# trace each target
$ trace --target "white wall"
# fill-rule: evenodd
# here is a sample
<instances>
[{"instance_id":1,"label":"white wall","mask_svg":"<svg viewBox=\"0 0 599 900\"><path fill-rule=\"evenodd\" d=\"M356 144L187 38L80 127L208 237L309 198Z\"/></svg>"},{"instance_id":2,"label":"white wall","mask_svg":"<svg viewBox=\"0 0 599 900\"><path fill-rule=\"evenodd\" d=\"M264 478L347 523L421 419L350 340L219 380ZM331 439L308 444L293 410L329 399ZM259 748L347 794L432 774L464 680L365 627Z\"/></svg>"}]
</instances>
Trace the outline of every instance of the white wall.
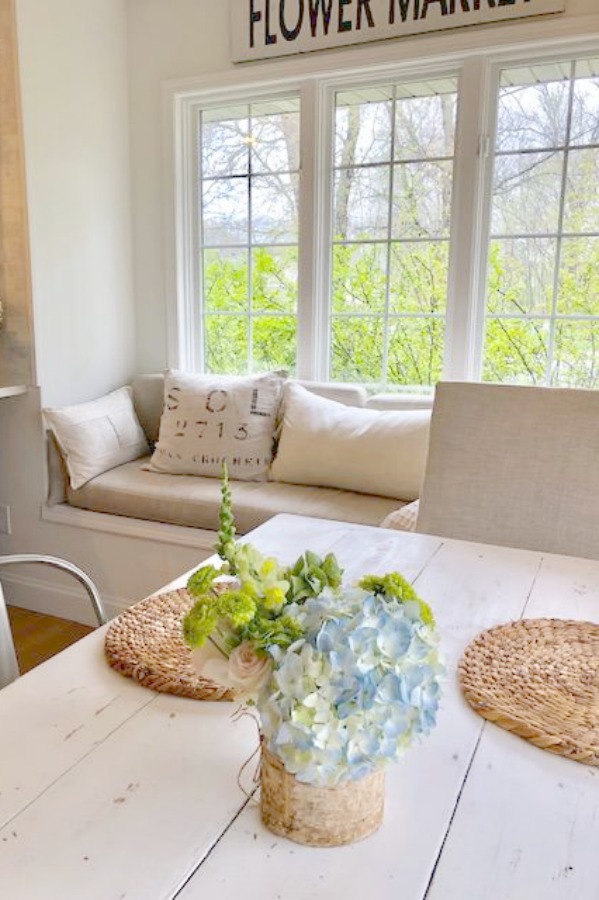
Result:
<instances>
[{"instance_id":1,"label":"white wall","mask_svg":"<svg viewBox=\"0 0 599 900\"><path fill-rule=\"evenodd\" d=\"M34 315L38 377L44 405L55 405L87 399L124 382L135 366L135 328L132 279L130 209L129 142L125 7L122 0L18 0L17 9L32 266Z\"/></svg>"}]
</instances>

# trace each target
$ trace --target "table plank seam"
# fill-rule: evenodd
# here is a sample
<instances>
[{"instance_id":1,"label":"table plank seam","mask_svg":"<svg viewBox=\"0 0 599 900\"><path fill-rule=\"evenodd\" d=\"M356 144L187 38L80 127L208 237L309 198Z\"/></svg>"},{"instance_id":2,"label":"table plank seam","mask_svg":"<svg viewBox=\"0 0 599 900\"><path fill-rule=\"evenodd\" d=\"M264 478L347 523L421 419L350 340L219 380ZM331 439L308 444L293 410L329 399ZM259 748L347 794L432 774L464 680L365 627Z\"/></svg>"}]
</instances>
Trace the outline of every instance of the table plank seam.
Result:
<instances>
[{"instance_id":1,"label":"table plank seam","mask_svg":"<svg viewBox=\"0 0 599 900\"><path fill-rule=\"evenodd\" d=\"M201 867L208 859L221 841L250 804L254 798L255 794L259 791L259 787L256 787L242 804L233 818L229 821L227 825L217 837L211 845L197 862L181 884L167 900L176 900L198 872Z\"/></svg>"},{"instance_id":2,"label":"table plank seam","mask_svg":"<svg viewBox=\"0 0 599 900\"><path fill-rule=\"evenodd\" d=\"M412 580L412 585L415 587L418 580L422 577L429 566L445 546L445 541L440 541L438 545L434 548L430 556L426 561L419 570L416 575Z\"/></svg>"},{"instance_id":3,"label":"table plank seam","mask_svg":"<svg viewBox=\"0 0 599 900\"><path fill-rule=\"evenodd\" d=\"M24 813L34 804L38 802L45 794L79 766L100 747L106 743L109 739L138 715L159 699L160 694L154 694L149 700L128 716L100 740L94 742L90 748L67 768L58 775L55 779L50 782L37 794L33 797L15 813L0 823L0 834Z\"/></svg>"},{"instance_id":4,"label":"table plank seam","mask_svg":"<svg viewBox=\"0 0 599 900\"><path fill-rule=\"evenodd\" d=\"M477 740L470 758L469 763L455 801L452 812L446 827L445 833L434 862L424 895L422 900L427 900L432 887L436 872L439 864L456 815L464 791L480 744L486 727L488 723L484 721L480 730Z\"/></svg>"},{"instance_id":5,"label":"table plank seam","mask_svg":"<svg viewBox=\"0 0 599 900\"><path fill-rule=\"evenodd\" d=\"M542 569L545 561L545 557L541 556L530 588L526 596L525 602L519 618L521 621L524 617L533 593L535 589Z\"/></svg>"}]
</instances>

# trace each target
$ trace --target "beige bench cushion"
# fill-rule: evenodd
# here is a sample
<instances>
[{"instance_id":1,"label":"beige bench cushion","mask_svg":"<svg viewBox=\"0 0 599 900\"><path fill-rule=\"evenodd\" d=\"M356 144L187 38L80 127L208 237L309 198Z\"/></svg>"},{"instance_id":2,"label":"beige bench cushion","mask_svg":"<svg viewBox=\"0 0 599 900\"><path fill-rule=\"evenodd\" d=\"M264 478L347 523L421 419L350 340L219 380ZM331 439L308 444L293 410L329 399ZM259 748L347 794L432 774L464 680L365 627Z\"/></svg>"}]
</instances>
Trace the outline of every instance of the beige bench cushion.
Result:
<instances>
[{"instance_id":1,"label":"beige bench cushion","mask_svg":"<svg viewBox=\"0 0 599 900\"><path fill-rule=\"evenodd\" d=\"M220 502L220 483L218 479L195 476L158 474L141 470L147 458L112 469L89 482L78 491L68 490L68 500L71 505L79 508L142 519L213 530L218 529L218 513ZM399 505L396 500L381 497L355 494L342 490L274 483L237 482L232 483L233 503L238 531L243 534L263 523L276 514L287 513L375 525Z\"/></svg>"}]
</instances>

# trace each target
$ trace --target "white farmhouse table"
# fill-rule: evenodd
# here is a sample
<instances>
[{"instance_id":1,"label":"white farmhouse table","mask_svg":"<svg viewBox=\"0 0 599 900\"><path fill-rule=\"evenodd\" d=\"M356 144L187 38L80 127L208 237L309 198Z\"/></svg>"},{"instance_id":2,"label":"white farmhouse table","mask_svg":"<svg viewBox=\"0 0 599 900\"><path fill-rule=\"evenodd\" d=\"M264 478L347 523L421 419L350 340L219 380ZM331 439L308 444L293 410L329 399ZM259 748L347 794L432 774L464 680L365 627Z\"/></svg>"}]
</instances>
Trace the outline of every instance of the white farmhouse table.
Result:
<instances>
[{"instance_id":1,"label":"white farmhouse table","mask_svg":"<svg viewBox=\"0 0 599 900\"><path fill-rule=\"evenodd\" d=\"M250 536L259 549L291 563L304 549L336 552L349 580L369 572L402 571L436 611L448 673L438 725L430 737L414 747L387 774L385 823L376 834L360 843L337 849L310 849L275 836L262 827L255 798L248 800L237 784L238 771L257 746L256 724L248 717L233 721L233 705L204 703L151 692L113 672L103 660L104 629L100 629L0 692L0 896L5 900L240 900L358 900L599 900L599 770L549 754L481 719L464 702L457 682L456 665L467 643L483 629L526 616L599 620L599 562L291 516L277 516Z\"/></svg>"}]
</instances>

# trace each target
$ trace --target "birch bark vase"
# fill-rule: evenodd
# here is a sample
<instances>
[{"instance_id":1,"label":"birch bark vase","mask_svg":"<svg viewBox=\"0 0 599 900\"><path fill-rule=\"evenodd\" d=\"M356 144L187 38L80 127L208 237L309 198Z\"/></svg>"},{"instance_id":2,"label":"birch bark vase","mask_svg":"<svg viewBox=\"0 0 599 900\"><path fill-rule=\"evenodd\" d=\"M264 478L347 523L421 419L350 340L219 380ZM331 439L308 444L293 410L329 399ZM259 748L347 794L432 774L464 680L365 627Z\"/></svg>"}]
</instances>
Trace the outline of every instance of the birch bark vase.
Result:
<instances>
[{"instance_id":1,"label":"birch bark vase","mask_svg":"<svg viewBox=\"0 0 599 900\"><path fill-rule=\"evenodd\" d=\"M356 781L349 781L334 787L318 787L300 782L291 774L286 771L281 761L263 745L261 769L261 818L266 827L277 835L283 836L301 844L318 847L334 847L359 841L374 833L382 823L384 808L385 778L384 771L377 771Z\"/></svg>"}]
</instances>

